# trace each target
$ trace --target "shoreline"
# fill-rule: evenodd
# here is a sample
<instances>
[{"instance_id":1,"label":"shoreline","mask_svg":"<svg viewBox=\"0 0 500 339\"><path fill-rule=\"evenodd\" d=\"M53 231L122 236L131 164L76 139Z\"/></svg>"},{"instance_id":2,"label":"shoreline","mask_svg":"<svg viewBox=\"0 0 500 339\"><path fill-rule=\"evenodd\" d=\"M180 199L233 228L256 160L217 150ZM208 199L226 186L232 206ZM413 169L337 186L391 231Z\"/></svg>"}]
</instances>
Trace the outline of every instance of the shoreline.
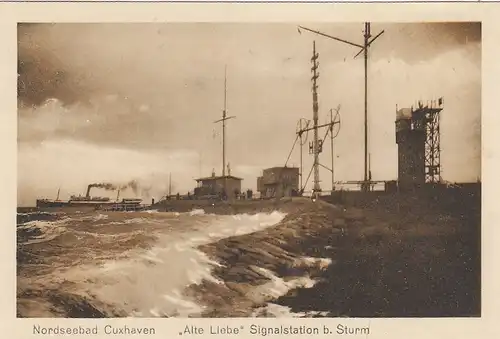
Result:
<instances>
[{"instance_id":1,"label":"shoreline","mask_svg":"<svg viewBox=\"0 0 500 339\"><path fill-rule=\"evenodd\" d=\"M300 198L281 205L277 210L287 213L284 219L278 224L263 230L245 235L226 238L214 243L204 245L197 248L222 265L213 269L212 275L225 283L220 285L205 281L199 285L190 287L193 297L198 297L197 301L211 307L201 316L206 317L246 317L255 315L255 311L260 307L265 307L267 303L275 301L279 296L287 294L288 290L293 292L298 287L305 287L313 284L315 279L320 277L320 272L326 269L327 264L325 258L319 257L313 253L306 255L303 240L315 235L319 230L330 226L328 222L333 212L338 210L336 206L320 201L313 203L310 199ZM339 224L334 232L338 237L342 232ZM315 231L310 228L312 224L320 225Z\"/></svg>"},{"instance_id":2,"label":"shoreline","mask_svg":"<svg viewBox=\"0 0 500 339\"><path fill-rule=\"evenodd\" d=\"M266 229L249 234L229 237L197 248L222 266L213 266L212 275L223 283L204 281L198 285L187 286L185 293L201 305L209 305L200 317L248 317L253 316L272 317L279 316L268 306L310 317L477 317L481 315L480 246L480 202L463 204L467 209L451 208L432 201L414 198L399 201L395 204L389 199L380 199L362 207L319 200L314 202L307 198L258 201L204 208L205 212L222 215L282 212L287 214L281 222ZM112 308L74 295L61 301L73 318L92 317L125 316Z\"/></svg>"},{"instance_id":3,"label":"shoreline","mask_svg":"<svg viewBox=\"0 0 500 339\"><path fill-rule=\"evenodd\" d=\"M480 216L474 214L474 206L469 206L472 211L456 210L451 214L449 208L443 208L426 200L414 199L400 202L395 206L383 200L361 208L319 201L315 203L303 198L279 205L278 209L289 214L278 225L248 235L231 237L198 248L223 266L214 268L213 275L223 281L223 286L205 281L201 285L189 287L193 296L198 296L198 302L210 306L203 317L239 317L252 316L252 311L268 302L289 308L291 312L332 317L477 317L481 316L480 245ZM263 286L271 283L281 285L283 294L258 295ZM307 264L303 258L310 258ZM332 262L328 267L325 261Z\"/></svg>"}]
</instances>

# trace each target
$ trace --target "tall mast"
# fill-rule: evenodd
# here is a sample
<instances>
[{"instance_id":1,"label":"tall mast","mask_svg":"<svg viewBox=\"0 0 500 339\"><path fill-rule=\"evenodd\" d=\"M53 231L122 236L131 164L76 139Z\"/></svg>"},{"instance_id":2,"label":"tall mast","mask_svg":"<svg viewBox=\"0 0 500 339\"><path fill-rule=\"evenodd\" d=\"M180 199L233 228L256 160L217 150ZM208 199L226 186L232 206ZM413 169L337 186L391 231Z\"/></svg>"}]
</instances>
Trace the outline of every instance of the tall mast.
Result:
<instances>
[{"instance_id":1,"label":"tall mast","mask_svg":"<svg viewBox=\"0 0 500 339\"><path fill-rule=\"evenodd\" d=\"M200 151L199 156L199 176L201 177L203 172L202 169L202 156Z\"/></svg>"},{"instance_id":2,"label":"tall mast","mask_svg":"<svg viewBox=\"0 0 500 339\"><path fill-rule=\"evenodd\" d=\"M313 64L312 69L313 74L312 79L313 85L312 89L313 93L313 117L314 139L313 143L314 165L314 183L313 192L320 192L319 165L319 159L320 147L318 137L318 109L319 111L317 88L317 81L319 74L317 71L319 65L317 61L319 55L316 51L315 45L315 41L313 41L313 55L311 59Z\"/></svg>"},{"instance_id":3,"label":"tall mast","mask_svg":"<svg viewBox=\"0 0 500 339\"><path fill-rule=\"evenodd\" d=\"M222 176L225 176L226 160L226 155L225 134L226 126L225 122L227 114L227 66L225 66L224 83L224 106L222 119L223 129L222 134L223 154L222 172Z\"/></svg>"},{"instance_id":4,"label":"tall mast","mask_svg":"<svg viewBox=\"0 0 500 339\"><path fill-rule=\"evenodd\" d=\"M303 138L302 134L303 133L299 134L300 140L300 188L302 192L303 186L303 144L304 144L302 140L303 140ZM303 127L302 126L302 120L300 120L299 123L300 124L299 129L300 127L299 131L302 131Z\"/></svg>"},{"instance_id":5,"label":"tall mast","mask_svg":"<svg viewBox=\"0 0 500 339\"><path fill-rule=\"evenodd\" d=\"M169 175L169 190L168 193L170 198L171 196L171 172Z\"/></svg>"},{"instance_id":6,"label":"tall mast","mask_svg":"<svg viewBox=\"0 0 500 339\"><path fill-rule=\"evenodd\" d=\"M226 182L225 178L226 174L226 139L225 141L226 133L226 120L228 120L236 117L234 116L227 116L227 65L225 66L224 81L224 106L223 110L222 119L219 119L213 123L217 123L222 122L222 142L223 146L222 153L222 175L224 178L224 191L227 196L226 187Z\"/></svg>"},{"instance_id":7,"label":"tall mast","mask_svg":"<svg viewBox=\"0 0 500 339\"><path fill-rule=\"evenodd\" d=\"M334 191L335 189L334 170L334 141L333 124L334 120L333 119L333 109L330 109L330 137L331 157L331 174L332 186L331 190Z\"/></svg>"},{"instance_id":8,"label":"tall mast","mask_svg":"<svg viewBox=\"0 0 500 339\"><path fill-rule=\"evenodd\" d=\"M368 156L368 180L371 184L372 177L371 166L371 153L369 153Z\"/></svg>"},{"instance_id":9,"label":"tall mast","mask_svg":"<svg viewBox=\"0 0 500 339\"><path fill-rule=\"evenodd\" d=\"M370 42L369 40L371 36L370 31L370 23L366 21L365 25L364 40L364 181L363 190L366 191L370 190L370 182L368 166L368 129L368 49Z\"/></svg>"}]
</instances>

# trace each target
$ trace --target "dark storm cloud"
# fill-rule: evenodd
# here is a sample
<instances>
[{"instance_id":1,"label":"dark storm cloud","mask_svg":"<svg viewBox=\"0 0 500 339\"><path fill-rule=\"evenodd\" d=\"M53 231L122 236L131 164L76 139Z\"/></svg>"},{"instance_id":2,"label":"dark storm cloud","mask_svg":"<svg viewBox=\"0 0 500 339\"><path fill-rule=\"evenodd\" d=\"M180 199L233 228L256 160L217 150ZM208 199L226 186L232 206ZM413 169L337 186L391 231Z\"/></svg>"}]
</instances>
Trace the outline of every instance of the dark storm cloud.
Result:
<instances>
[{"instance_id":1,"label":"dark storm cloud","mask_svg":"<svg viewBox=\"0 0 500 339\"><path fill-rule=\"evenodd\" d=\"M19 141L36 146L42 141L76 141L105 148L115 147L143 152L186 149L203 153L205 167L220 163L220 126L212 123L220 117L223 106L224 66L228 65L228 112L238 118L230 122L228 132L228 156L232 164L258 168L284 163L295 136L296 120L311 115L310 62L312 43L315 39L320 56L320 105L322 122L330 108L341 104L344 121L338 150L345 149L342 163L352 167L363 157L359 129L362 123L363 60L351 58L358 52L357 48L306 33L298 34L296 24L60 24L30 25L19 29L20 80L27 86L20 94L20 101L38 107L20 110ZM385 139L382 145L374 145L383 137L374 134L393 127L393 108L396 104L410 105L421 96L424 100L445 96L452 115L463 117L462 110L479 114L480 100L472 96L471 88L477 87L480 71L477 43L480 39L480 24L454 23L394 24L372 23L372 34L386 30L370 51L370 117L384 117L379 128L372 128L374 150L395 150L392 139ZM363 40L363 23L349 24L308 24L303 25L359 43ZM464 90L459 98L456 88L464 85ZM45 100L53 97L59 100L46 105ZM253 152L260 155L249 160L247 155ZM374 167L379 166L373 153Z\"/></svg>"},{"instance_id":2,"label":"dark storm cloud","mask_svg":"<svg viewBox=\"0 0 500 339\"><path fill-rule=\"evenodd\" d=\"M99 92L98 88L112 87L115 83L103 74L110 70L90 65L77 67L77 62L67 56L72 56L76 59L86 54L93 58L93 54L106 53L110 50L124 48L130 50L134 44L136 36L131 35L128 45L116 25L100 25L104 30L101 38L95 26L75 24L39 24L23 23L18 26L18 74L19 101L28 105L39 105L49 98L56 98L66 105L78 102L87 102L94 92ZM479 42L481 38L481 23L448 22L450 23L372 24L372 36L384 28L387 32L375 42L371 51L373 60L386 58L390 55L403 58L410 63L421 62L469 42ZM179 46L173 36L174 26L150 25L150 39L156 53L163 53L177 47L187 47L193 38L192 32L202 33L208 42L215 36L224 36L222 25L202 24L193 24L180 29L179 36L186 41ZM363 24L350 24L348 30L337 24L306 25L326 32L361 44ZM322 46L323 53L331 60L339 60L352 57L357 51L351 47L320 37L315 37ZM117 66L125 61L125 49L119 53L115 53L113 63ZM284 38L283 31L292 30L293 25L282 29L275 24L277 40ZM268 32L258 28L250 30L254 35L263 39ZM241 31L243 39L249 32L241 25L233 25L233 31ZM229 45L234 43L236 33L225 34ZM123 88L133 77L119 79ZM198 79L196 85L200 89L205 89L207 85ZM256 58L264 51L256 52L249 48L248 53L255 53ZM165 64L154 66L164 68L171 67L165 60ZM291 56L285 60L292 60L296 52L290 49ZM209 44L202 43L201 48L211 48ZM91 38L96 42L87 42ZM214 49L215 54L222 53ZM153 66L150 72L156 72ZM141 25L135 25L142 29Z\"/></svg>"},{"instance_id":3,"label":"dark storm cloud","mask_svg":"<svg viewBox=\"0 0 500 339\"><path fill-rule=\"evenodd\" d=\"M445 23L439 23L427 24L433 27L437 30L441 30L454 37L457 43L464 44L468 41L469 42L480 42L482 37L481 28L482 30L481 22L449 22Z\"/></svg>"},{"instance_id":4,"label":"dark storm cloud","mask_svg":"<svg viewBox=\"0 0 500 339\"><path fill-rule=\"evenodd\" d=\"M60 100L63 104L68 105L80 102L86 102L89 98L91 88L87 86L83 85L83 77L73 74L69 68L59 59L57 53L50 50L46 43L50 36L50 25L36 24L26 24L18 24L18 98L21 104L32 106L38 106L48 99L53 98ZM38 34L44 32L41 36Z\"/></svg>"},{"instance_id":5,"label":"dark storm cloud","mask_svg":"<svg viewBox=\"0 0 500 339\"><path fill-rule=\"evenodd\" d=\"M461 48L466 45L472 43L477 43L481 41L481 22L447 22L445 23L429 23L425 24L424 34L426 34L428 39L434 46L436 53L442 53L450 49L457 48ZM426 46L422 46L421 49L425 54Z\"/></svg>"},{"instance_id":6,"label":"dark storm cloud","mask_svg":"<svg viewBox=\"0 0 500 339\"><path fill-rule=\"evenodd\" d=\"M123 25L100 24L96 25L76 24L20 24L18 28L18 62L19 114L20 118L19 141L38 143L50 139L72 139L101 145L140 149L145 148L167 148L172 146L171 141L186 135L177 128L176 124L195 130L196 120L200 114L199 109L186 109L186 103L208 99L203 93L217 80L213 76L204 78L199 72L187 70L183 73L176 72L172 60L178 62L169 45L169 39L161 36L162 32L158 25L124 25L130 34L122 32ZM193 146L193 138L185 138L183 146ZM56 99L55 103L46 104L48 99ZM139 27L140 34L134 34L135 27ZM192 93L193 88L199 93ZM43 127L49 123L51 127ZM144 36L151 38L150 42Z\"/></svg>"},{"instance_id":7,"label":"dark storm cloud","mask_svg":"<svg viewBox=\"0 0 500 339\"><path fill-rule=\"evenodd\" d=\"M372 46L372 55L374 60L387 58L391 54L395 57L400 58L411 64L425 62L451 50L461 48L467 44L473 43L477 43L481 41L481 23L465 22L448 22L446 23L425 23L393 24L387 29L387 25L374 23L371 34L373 36L386 27L386 31Z\"/></svg>"}]
</instances>

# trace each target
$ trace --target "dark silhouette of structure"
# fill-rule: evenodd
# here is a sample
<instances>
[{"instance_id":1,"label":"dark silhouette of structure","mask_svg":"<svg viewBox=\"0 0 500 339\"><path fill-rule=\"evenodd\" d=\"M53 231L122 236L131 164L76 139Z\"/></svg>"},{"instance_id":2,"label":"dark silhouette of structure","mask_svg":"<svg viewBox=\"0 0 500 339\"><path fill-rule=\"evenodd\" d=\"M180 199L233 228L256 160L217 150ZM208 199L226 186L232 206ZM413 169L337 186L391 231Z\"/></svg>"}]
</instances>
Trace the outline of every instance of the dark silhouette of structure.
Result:
<instances>
[{"instance_id":1,"label":"dark silhouette of structure","mask_svg":"<svg viewBox=\"0 0 500 339\"><path fill-rule=\"evenodd\" d=\"M424 106L422 102L418 103L417 108L406 108L397 110L396 117L396 142L398 145L398 184L399 190L414 190L421 187L426 183L437 184L441 182L440 149L440 114L443 108L443 100L441 97L437 103L433 102Z\"/></svg>"}]
</instances>

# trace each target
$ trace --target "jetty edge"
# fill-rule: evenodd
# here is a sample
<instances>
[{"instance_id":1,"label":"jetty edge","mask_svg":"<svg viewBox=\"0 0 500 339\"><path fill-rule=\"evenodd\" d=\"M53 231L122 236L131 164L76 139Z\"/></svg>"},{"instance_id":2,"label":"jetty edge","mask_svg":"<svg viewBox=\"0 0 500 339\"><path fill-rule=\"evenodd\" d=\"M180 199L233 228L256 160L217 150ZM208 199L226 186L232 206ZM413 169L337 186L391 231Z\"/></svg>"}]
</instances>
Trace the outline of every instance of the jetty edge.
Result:
<instances>
[{"instance_id":1,"label":"jetty edge","mask_svg":"<svg viewBox=\"0 0 500 339\"><path fill-rule=\"evenodd\" d=\"M223 284L206 281L189 287L187 293L207 307L203 317L227 317L276 316L267 312L265 306L268 302L288 308L292 312L308 316L349 317L476 317L481 315L480 242L480 201L464 205L462 209L418 198L402 200L397 205L390 199L380 199L362 207L332 203L320 200L313 202L308 198L278 199L268 208L287 213L286 217L277 225L255 233L227 238L198 248L222 266L214 267L213 273ZM288 286L288 291L270 293L265 286L276 282L277 277L282 288ZM313 287L310 279L317 281ZM262 313L255 313L262 306Z\"/></svg>"}]
</instances>

